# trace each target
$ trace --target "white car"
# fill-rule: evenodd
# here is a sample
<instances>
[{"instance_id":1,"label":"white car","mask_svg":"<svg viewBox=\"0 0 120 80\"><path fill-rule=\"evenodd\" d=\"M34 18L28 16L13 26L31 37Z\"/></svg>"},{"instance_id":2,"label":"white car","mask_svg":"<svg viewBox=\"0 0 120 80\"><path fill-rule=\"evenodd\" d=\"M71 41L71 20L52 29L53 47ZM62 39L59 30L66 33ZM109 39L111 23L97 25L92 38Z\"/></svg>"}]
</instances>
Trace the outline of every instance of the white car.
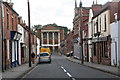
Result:
<instances>
[{"instance_id":1,"label":"white car","mask_svg":"<svg viewBox=\"0 0 120 80\"><path fill-rule=\"evenodd\" d=\"M45 53L40 53L39 56L39 63L46 62L52 63L51 62L51 54L47 53L49 52L43 52Z\"/></svg>"}]
</instances>

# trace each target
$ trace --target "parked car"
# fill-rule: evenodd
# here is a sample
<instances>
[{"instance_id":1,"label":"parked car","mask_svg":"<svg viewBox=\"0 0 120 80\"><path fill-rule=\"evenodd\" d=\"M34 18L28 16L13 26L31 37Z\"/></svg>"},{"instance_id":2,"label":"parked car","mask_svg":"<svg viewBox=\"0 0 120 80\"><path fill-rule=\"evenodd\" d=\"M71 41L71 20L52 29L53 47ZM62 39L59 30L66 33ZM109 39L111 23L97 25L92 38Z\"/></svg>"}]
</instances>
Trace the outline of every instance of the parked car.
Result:
<instances>
[{"instance_id":1,"label":"parked car","mask_svg":"<svg viewBox=\"0 0 120 80\"><path fill-rule=\"evenodd\" d=\"M50 54L47 52L42 52L44 53L40 53L39 56L39 63L46 62L52 63L51 62L51 54Z\"/></svg>"},{"instance_id":2,"label":"parked car","mask_svg":"<svg viewBox=\"0 0 120 80\"><path fill-rule=\"evenodd\" d=\"M68 57L73 56L73 51L72 51L68 53L66 53L67 58Z\"/></svg>"},{"instance_id":3,"label":"parked car","mask_svg":"<svg viewBox=\"0 0 120 80\"><path fill-rule=\"evenodd\" d=\"M70 53L66 53L66 56L69 57L70 55Z\"/></svg>"}]
</instances>

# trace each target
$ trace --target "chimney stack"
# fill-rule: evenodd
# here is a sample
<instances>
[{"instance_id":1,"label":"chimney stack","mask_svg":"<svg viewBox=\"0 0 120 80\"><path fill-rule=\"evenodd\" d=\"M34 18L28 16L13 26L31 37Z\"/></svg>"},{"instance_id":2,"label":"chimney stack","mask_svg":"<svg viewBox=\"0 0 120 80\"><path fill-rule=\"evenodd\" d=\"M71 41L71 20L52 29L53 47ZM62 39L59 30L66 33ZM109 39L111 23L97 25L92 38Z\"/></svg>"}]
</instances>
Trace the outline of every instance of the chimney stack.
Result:
<instances>
[{"instance_id":1,"label":"chimney stack","mask_svg":"<svg viewBox=\"0 0 120 80\"><path fill-rule=\"evenodd\" d=\"M13 7L13 3L10 2L9 5L12 9Z\"/></svg>"},{"instance_id":2,"label":"chimney stack","mask_svg":"<svg viewBox=\"0 0 120 80\"><path fill-rule=\"evenodd\" d=\"M94 0L93 1L93 6L94 4Z\"/></svg>"}]
</instances>

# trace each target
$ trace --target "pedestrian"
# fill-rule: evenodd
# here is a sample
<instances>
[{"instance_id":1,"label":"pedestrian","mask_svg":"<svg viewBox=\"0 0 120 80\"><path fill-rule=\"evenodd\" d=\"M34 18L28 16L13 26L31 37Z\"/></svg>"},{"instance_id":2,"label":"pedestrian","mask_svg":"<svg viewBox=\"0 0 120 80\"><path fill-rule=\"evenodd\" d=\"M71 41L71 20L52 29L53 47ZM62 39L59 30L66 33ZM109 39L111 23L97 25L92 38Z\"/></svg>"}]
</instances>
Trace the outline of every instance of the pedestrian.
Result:
<instances>
[{"instance_id":1,"label":"pedestrian","mask_svg":"<svg viewBox=\"0 0 120 80\"><path fill-rule=\"evenodd\" d=\"M35 59L35 53L33 51L31 55L31 60L34 65Z\"/></svg>"}]
</instances>

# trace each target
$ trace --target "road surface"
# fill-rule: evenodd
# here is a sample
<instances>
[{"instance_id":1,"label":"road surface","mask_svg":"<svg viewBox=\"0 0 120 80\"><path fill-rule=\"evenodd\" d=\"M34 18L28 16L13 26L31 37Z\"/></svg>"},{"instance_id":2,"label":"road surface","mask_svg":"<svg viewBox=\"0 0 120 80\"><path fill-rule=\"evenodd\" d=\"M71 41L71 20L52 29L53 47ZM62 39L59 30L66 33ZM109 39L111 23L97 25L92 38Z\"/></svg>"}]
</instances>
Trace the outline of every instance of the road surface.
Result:
<instances>
[{"instance_id":1,"label":"road surface","mask_svg":"<svg viewBox=\"0 0 120 80\"><path fill-rule=\"evenodd\" d=\"M63 79L68 80L78 80L85 79L89 79L94 80L92 79L99 80L98 78L100 78L100 80L106 79L109 80L120 80L118 79L114 79L118 77L117 76L107 73L94 69L90 68L86 66L81 65L70 61L65 58L65 57L58 55L58 53L53 53L52 56L52 60L51 64L47 63L38 64L33 70L26 74L23 78L28 79L28 78L31 79L31 78L43 80L41 79L49 79L54 80L52 79L57 80L57 79L60 80L58 79L65 80Z\"/></svg>"}]
</instances>

